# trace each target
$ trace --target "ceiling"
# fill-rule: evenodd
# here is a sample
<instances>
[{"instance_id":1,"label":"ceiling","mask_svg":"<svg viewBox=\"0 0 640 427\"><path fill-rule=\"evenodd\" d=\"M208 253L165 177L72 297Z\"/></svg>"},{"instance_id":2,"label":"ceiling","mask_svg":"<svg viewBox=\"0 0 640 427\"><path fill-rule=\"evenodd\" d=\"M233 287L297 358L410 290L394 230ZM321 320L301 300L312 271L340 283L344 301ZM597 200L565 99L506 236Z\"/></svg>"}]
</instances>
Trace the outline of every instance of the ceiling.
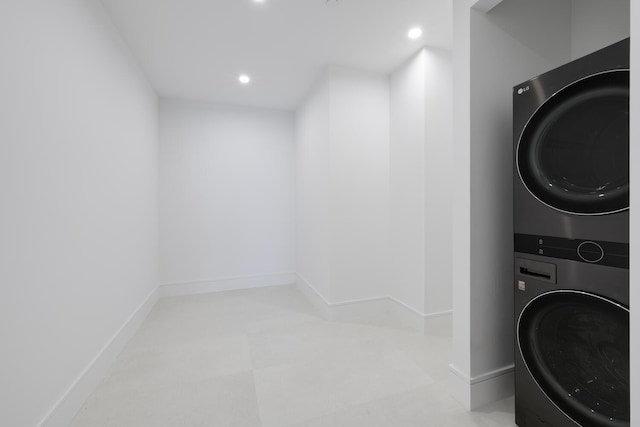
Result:
<instances>
[{"instance_id":1,"label":"ceiling","mask_svg":"<svg viewBox=\"0 0 640 427\"><path fill-rule=\"evenodd\" d=\"M263 4L248 0L101 0L160 96L224 103L286 109L294 109L328 65L344 65L388 74L423 46L450 48L452 41L452 0L264 0ZM422 26L424 33L419 40L408 40L407 31L414 26ZM239 73L248 73L252 79L250 85L242 86L237 81Z\"/></svg>"}]
</instances>

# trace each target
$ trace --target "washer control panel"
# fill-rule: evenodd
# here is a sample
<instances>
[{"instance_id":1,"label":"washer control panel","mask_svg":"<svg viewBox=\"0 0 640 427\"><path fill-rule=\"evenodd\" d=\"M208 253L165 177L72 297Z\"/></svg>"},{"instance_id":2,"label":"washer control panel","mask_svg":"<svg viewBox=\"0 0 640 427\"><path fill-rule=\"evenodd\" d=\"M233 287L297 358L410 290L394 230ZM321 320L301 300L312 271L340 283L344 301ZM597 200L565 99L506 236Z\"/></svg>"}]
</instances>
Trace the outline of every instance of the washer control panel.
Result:
<instances>
[{"instance_id":1,"label":"washer control panel","mask_svg":"<svg viewBox=\"0 0 640 427\"><path fill-rule=\"evenodd\" d=\"M514 234L514 250L518 252L538 255L547 257L565 259L594 264L623 268L629 269L629 244L625 243L574 239L546 236L523 234Z\"/></svg>"}]
</instances>

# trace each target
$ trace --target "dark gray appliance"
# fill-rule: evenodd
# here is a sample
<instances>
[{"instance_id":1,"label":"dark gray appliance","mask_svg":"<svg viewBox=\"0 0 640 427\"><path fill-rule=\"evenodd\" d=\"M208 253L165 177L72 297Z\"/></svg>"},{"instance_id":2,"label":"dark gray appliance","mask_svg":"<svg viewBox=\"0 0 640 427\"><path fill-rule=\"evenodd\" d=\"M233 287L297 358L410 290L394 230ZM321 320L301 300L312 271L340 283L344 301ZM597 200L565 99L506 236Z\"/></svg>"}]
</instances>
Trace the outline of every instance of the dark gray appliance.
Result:
<instances>
[{"instance_id":1,"label":"dark gray appliance","mask_svg":"<svg viewBox=\"0 0 640 427\"><path fill-rule=\"evenodd\" d=\"M514 194L515 380L516 423L521 427L629 427L629 216L629 43L627 39L514 87Z\"/></svg>"},{"instance_id":2,"label":"dark gray appliance","mask_svg":"<svg viewBox=\"0 0 640 427\"><path fill-rule=\"evenodd\" d=\"M516 86L513 93L515 162L514 179L514 233L628 242L629 164L629 40L627 39Z\"/></svg>"},{"instance_id":3,"label":"dark gray appliance","mask_svg":"<svg viewBox=\"0 0 640 427\"><path fill-rule=\"evenodd\" d=\"M515 252L515 327L516 337L515 360L515 402L516 424L522 427L598 427L602 426L629 427L629 270L618 265L628 265L628 244L545 237L534 241L528 236L516 236L516 245L520 252ZM596 243L608 252L598 264L576 259L575 254L586 244ZM567 259L536 255L538 248L566 251Z\"/></svg>"}]
</instances>

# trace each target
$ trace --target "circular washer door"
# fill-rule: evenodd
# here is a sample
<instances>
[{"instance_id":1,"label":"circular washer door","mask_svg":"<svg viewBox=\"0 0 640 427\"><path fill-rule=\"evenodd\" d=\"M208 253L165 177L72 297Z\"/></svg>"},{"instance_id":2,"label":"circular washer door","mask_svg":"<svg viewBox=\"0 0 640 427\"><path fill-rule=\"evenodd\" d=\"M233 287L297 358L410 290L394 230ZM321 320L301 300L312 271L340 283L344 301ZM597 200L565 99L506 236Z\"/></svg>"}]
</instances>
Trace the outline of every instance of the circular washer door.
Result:
<instances>
[{"instance_id":1,"label":"circular washer door","mask_svg":"<svg viewBox=\"0 0 640 427\"><path fill-rule=\"evenodd\" d=\"M552 96L534 113L525 126L517 146L516 163L522 181L531 194L547 206L568 213L586 215L599 215L621 211L629 208L629 70L617 70L593 75L569 85Z\"/></svg>"},{"instance_id":2,"label":"circular washer door","mask_svg":"<svg viewBox=\"0 0 640 427\"><path fill-rule=\"evenodd\" d=\"M627 308L608 299L592 294L576 291L554 291L537 296L523 310L518 321L517 338L520 351L525 364L537 384L552 402L569 417L581 425L598 427L605 426L628 427L630 423L629 334L629 312Z\"/></svg>"}]
</instances>

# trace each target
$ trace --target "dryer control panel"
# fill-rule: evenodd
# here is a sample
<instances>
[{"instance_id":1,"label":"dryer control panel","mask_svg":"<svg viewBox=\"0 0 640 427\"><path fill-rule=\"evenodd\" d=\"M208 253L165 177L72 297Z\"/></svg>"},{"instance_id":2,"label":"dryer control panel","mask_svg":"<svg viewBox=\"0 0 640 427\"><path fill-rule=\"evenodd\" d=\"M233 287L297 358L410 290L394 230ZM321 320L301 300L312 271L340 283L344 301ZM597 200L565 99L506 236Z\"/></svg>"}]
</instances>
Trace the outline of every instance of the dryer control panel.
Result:
<instances>
[{"instance_id":1,"label":"dryer control panel","mask_svg":"<svg viewBox=\"0 0 640 427\"><path fill-rule=\"evenodd\" d=\"M533 254L547 257L571 260L575 261L608 266L629 269L629 244L625 243L564 238L538 235L520 234L515 233L514 236L514 246L515 252Z\"/></svg>"}]
</instances>

